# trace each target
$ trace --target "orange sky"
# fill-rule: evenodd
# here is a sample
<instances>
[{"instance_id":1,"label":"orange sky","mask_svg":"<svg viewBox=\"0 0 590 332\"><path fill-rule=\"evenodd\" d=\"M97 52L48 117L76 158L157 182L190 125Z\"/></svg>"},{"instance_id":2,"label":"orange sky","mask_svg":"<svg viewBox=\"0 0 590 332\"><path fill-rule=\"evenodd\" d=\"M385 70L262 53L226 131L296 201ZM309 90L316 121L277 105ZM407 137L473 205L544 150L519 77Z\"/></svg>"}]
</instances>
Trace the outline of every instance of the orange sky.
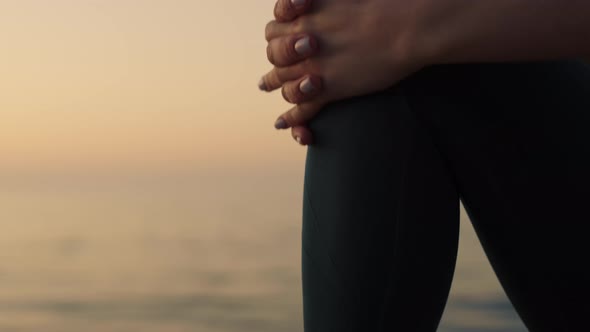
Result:
<instances>
[{"instance_id":1,"label":"orange sky","mask_svg":"<svg viewBox=\"0 0 590 332\"><path fill-rule=\"evenodd\" d=\"M257 91L256 84L260 76L270 68L265 57L264 25L271 17L274 0L239 1L167 0L15 0L0 2L0 171L4 175L21 170L34 172L48 170L131 170L140 168L157 170L238 168L243 169L276 167L302 169L306 150L293 142L288 132L276 132L273 127L274 119L289 107L277 93L270 95Z\"/></svg>"}]
</instances>

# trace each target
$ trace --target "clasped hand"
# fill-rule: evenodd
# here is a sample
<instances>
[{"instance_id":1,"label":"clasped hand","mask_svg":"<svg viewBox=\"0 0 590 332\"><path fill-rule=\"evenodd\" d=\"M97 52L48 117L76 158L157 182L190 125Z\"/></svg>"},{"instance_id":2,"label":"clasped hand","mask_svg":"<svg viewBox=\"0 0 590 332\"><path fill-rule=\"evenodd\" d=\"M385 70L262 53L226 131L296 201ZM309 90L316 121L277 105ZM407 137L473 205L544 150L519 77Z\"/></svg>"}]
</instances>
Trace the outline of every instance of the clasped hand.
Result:
<instances>
[{"instance_id":1,"label":"clasped hand","mask_svg":"<svg viewBox=\"0 0 590 332\"><path fill-rule=\"evenodd\" d=\"M278 129L292 128L292 137L304 146L312 143L312 134L304 124L312 118L327 104L331 102L384 90L427 64L428 54L418 41L419 22L417 13L419 1L393 0L278 0L274 11L275 19L267 24L265 31L268 59L275 67L261 78L259 85L260 89L268 92L281 88L284 99L295 106L280 116L274 125Z\"/></svg>"}]
</instances>

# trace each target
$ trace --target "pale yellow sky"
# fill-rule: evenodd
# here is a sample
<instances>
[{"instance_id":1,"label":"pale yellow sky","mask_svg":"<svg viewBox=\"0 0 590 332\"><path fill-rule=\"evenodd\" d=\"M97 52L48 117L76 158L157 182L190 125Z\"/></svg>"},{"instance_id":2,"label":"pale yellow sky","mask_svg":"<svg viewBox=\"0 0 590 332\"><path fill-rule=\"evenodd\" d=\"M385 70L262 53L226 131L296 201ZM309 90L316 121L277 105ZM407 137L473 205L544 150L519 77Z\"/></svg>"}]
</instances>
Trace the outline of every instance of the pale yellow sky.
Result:
<instances>
[{"instance_id":1,"label":"pale yellow sky","mask_svg":"<svg viewBox=\"0 0 590 332\"><path fill-rule=\"evenodd\" d=\"M265 58L264 26L271 17L274 0L239 1L167 0L0 0L0 176L15 173L73 169L90 171L147 169L155 170L291 168L295 170L303 168L305 149L294 144L288 132L276 132L273 127L274 119L289 107L277 93L270 95L256 91L258 77L271 68Z\"/></svg>"}]
</instances>

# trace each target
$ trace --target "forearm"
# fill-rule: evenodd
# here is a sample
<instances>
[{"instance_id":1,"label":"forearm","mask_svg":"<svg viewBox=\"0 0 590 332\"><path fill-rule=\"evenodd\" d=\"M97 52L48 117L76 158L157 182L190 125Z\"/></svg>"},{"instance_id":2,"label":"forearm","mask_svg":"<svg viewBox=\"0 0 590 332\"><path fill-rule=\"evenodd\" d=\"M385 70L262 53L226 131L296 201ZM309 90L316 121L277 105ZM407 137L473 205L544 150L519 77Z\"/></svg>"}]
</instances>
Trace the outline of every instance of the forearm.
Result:
<instances>
[{"instance_id":1,"label":"forearm","mask_svg":"<svg viewBox=\"0 0 590 332\"><path fill-rule=\"evenodd\" d=\"M488 62L505 61L527 61L569 58L590 58L590 0L471 0L425 0L421 17L421 35L426 36L423 41L432 63Z\"/></svg>"}]
</instances>

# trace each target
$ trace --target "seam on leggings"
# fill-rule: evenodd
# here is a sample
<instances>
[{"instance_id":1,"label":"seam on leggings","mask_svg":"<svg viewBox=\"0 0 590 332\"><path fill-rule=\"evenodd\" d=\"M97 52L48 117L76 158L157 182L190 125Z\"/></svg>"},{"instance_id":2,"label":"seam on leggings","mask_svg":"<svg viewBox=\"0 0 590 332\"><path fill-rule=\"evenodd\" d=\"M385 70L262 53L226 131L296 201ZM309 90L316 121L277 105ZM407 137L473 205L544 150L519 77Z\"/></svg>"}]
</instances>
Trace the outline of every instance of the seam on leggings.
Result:
<instances>
[{"instance_id":1,"label":"seam on leggings","mask_svg":"<svg viewBox=\"0 0 590 332\"><path fill-rule=\"evenodd\" d=\"M458 182L452 169L450 163L447 159L438 145L436 144L431 132L426 125L424 120L420 117L419 113L415 111L411 103L408 99L407 95L404 88L400 86L400 93L402 97L403 95L402 101L407 107L408 112L415 118L417 127L421 128L423 132L429 139L430 144L438 155L442 162L443 167L445 172L449 178L458 198L459 196L459 189ZM423 321L423 317L416 322L416 327L420 326L420 322ZM455 260L453 270L456 268L456 263L457 257ZM447 302L448 300L448 294L447 295ZM438 323L440 325L440 319ZM450 287L449 292L450 294Z\"/></svg>"},{"instance_id":2,"label":"seam on leggings","mask_svg":"<svg viewBox=\"0 0 590 332\"><path fill-rule=\"evenodd\" d=\"M338 306L336 309L337 316L344 316L348 321L351 317L347 315L342 315L342 311L343 307L347 303L346 298L346 291L344 286L340 280L336 278L333 280L327 275L323 273L323 269L320 268L321 264L315 260L307 248L305 248L305 245L302 241L302 247L305 252L315 265L317 266L325 280L329 282L333 282L337 291L339 298L337 302ZM321 237L321 232L318 223L318 218L314 208L312 202L310 195L309 190L304 190L303 194L304 198L307 202L311 213L313 227L317 235ZM320 240L316 242L323 248L323 252L328 256L333 269L335 271L334 275L338 276L337 270L335 262L329 252L327 247L324 246L324 242Z\"/></svg>"},{"instance_id":3,"label":"seam on leggings","mask_svg":"<svg viewBox=\"0 0 590 332\"><path fill-rule=\"evenodd\" d=\"M399 273L395 273L395 265L399 265L400 244L401 232L401 212L403 204L405 201L403 193L406 187L409 170L410 156L405 161L401 174L401 181L399 191L399 198L396 205L395 228L393 252L393 256L388 275L386 287L382 304L382 308L380 318L380 324L379 324L381 331L384 331L385 315L386 310L389 298L388 296L393 295L392 290L397 283L398 285ZM411 136L413 138L410 142L411 146L408 155L414 151L413 147L415 143L415 136Z\"/></svg>"},{"instance_id":4,"label":"seam on leggings","mask_svg":"<svg viewBox=\"0 0 590 332\"><path fill-rule=\"evenodd\" d=\"M304 246L302 246L303 252L308 258L316 269L322 271L321 266L313 257L313 256L308 249ZM339 302L337 302L338 306L335 311L336 311L336 316L342 316L342 308ZM323 276L325 280L330 281L331 279L322 273L322 277ZM332 330L329 332L337 332ZM329 296L329 292L328 295L326 296ZM341 293L340 291L339 294Z\"/></svg>"},{"instance_id":5,"label":"seam on leggings","mask_svg":"<svg viewBox=\"0 0 590 332\"><path fill-rule=\"evenodd\" d=\"M462 196L461 193L459 183L453 170L450 162L442 152L442 151L434 139L432 135L431 131L425 123L427 122L420 116L419 112L414 111L414 107L409 99L404 87L400 85L400 95L403 96L402 101L407 105L407 109L412 113L417 120L418 125L421 127L429 138L432 145L436 151L443 162L445 170L450 177L452 184L457 192L458 196Z\"/></svg>"}]
</instances>

